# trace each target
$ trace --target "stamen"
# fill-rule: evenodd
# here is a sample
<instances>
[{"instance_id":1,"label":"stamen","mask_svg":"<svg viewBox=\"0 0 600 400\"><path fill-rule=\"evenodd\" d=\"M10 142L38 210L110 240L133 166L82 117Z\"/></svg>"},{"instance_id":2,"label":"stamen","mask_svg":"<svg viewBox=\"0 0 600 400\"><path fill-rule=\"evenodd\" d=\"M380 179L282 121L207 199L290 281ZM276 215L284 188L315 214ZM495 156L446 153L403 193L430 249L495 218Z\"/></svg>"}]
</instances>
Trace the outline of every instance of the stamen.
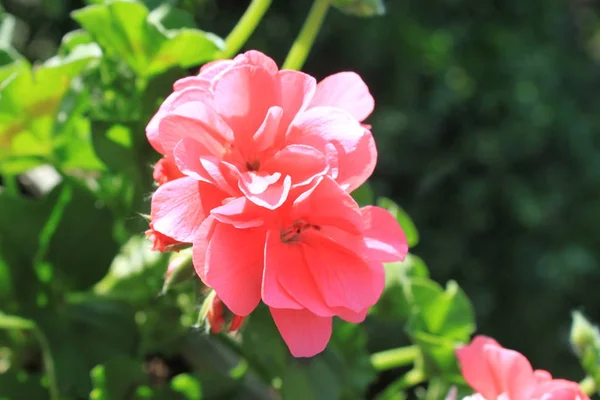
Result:
<instances>
[{"instance_id":1,"label":"stamen","mask_svg":"<svg viewBox=\"0 0 600 400\"><path fill-rule=\"evenodd\" d=\"M302 220L295 220L291 226L287 228L282 230L280 234L281 241L284 243L291 243L299 241L301 233L309 229L314 229L320 231L321 227L317 225L313 225L306 222Z\"/></svg>"}]
</instances>

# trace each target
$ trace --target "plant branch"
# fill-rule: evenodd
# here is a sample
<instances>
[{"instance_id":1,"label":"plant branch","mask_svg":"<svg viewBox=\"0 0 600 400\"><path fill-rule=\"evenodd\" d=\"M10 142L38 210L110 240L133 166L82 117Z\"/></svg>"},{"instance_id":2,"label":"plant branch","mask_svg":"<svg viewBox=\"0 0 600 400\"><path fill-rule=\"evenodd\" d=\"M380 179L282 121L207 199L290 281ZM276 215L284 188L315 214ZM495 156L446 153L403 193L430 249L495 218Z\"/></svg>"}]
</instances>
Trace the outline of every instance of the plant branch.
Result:
<instances>
[{"instance_id":1,"label":"plant branch","mask_svg":"<svg viewBox=\"0 0 600 400\"><path fill-rule=\"evenodd\" d=\"M330 0L315 0L302 28L287 56L282 68L285 69L300 70L303 66L311 49L324 20L330 5Z\"/></svg>"},{"instance_id":2,"label":"plant branch","mask_svg":"<svg viewBox=\"0 0 600 400\"><path fill-rule=\"evenodd\" d=\"M236 55L253 33L271 4L271 0L253 0L244 14L230 33L225 40L225 50L220 55L221 58L231 58Z\"/></svg>"},{"instance_id":3,"label":"plant branch","mask_svg":"<svg viewBox=\"0 0 600 400\"><path fill-rule=\"evenodd\" d=\"M418 346L415 345L409 346L382 351L371 355L371 362L376 371L383 371L412 364L419 356L420 352Z\"/></svg>"}]
</instances>

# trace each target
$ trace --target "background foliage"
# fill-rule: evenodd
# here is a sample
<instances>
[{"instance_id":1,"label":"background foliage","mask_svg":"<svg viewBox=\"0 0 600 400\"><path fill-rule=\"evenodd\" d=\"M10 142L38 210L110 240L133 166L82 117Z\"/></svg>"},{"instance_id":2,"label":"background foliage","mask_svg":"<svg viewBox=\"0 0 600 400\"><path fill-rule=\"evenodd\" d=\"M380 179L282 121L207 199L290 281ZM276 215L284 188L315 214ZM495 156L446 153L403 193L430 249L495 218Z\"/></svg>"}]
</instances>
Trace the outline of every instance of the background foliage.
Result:
<instances>
[{"instance_id":1,"label":"background foliage","mask_svg":"<svg viewBox=\"0 0 600 400\"><path fill-rule=\"evenodd\" d=\"M311 362L291 360L264 313L258 312L244 329L242 346L224 336L209 337L188 328L196 322L194 286L189 282L158 298L168 257L150 252L142 234L147 222L136 213L146 213L152 186L150 166L157 158L143 134L146 123L176 78L196 71L196 66L217 56L224 38L242 15L247 3L230 0L114 3L106 6L103 1L5 0L0 30L0 168L4 189L0 195L0 323L12 329L0 330L0 398L47 398L48 370L55 372L57 389L68 398L143 398L231 398L263 398L274 395L268 381L287 398L362 398L363 393L385 395L385 385L409 369L395 369L376 375L367 353L413 343L418 345L429 374L443 376L443 386L459 380L452 352L453 342L466 341L475 328L466 291L474 306L478 331L495 337L504 345L524 352L535 366L578 381L583 374L567 343L571 308L582 309L591 320L600 321L600 205L600 158L598 85L600 53L599 8L595 2L550 0L485 0L387 1L387 15L363 20L332 9L303 70L319 78L341 70L358 70L376 98L376 111L370 119L381 157L371 183L375 194L395 200L413 219L421 235L413 236L414 256L402 266L391 266L386 294L364 326L338 325L329 350ZM276 0L246 47L260 49L281 63L301 25L311 2ZM20 175L32 166L51 163L62 177L57 185L48 185L53 175ZM361 201L372 202L366 189Z\"/></svg>"}]
</instances>

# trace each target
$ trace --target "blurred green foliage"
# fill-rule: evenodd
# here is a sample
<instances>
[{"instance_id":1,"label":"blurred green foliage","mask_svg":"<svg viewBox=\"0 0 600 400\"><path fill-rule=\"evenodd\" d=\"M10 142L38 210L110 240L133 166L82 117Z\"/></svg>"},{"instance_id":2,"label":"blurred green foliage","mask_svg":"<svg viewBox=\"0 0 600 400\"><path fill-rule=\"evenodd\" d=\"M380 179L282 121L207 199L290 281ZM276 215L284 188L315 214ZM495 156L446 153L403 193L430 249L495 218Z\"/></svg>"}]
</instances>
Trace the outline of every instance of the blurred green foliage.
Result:
<instances>
[{"instance_id":1,"label":"blurred green foliage","mask_svg":"<svg viewBox=\"0 0 600 400\"><path fill-rule=\"evenodd\" d=\"M415 251L404 263L387 265L386 292L364 325L337 324L329 350L310 361L292 360L264 308L254 313L235 340L224 336L210 337L189 328L196 320L199 289L187 281L159 298L168 257L151 252L141 234L148 224L138 213L148 213L147 195L153 191L150 166L158 158L145 140L144 127L177 78L195 72L197 65L215 58L225 37L243 12L247 2L221 0L118 2L108 5L102 0L5 0L0 22L0 204L0 326L0 368L0 397L42 399L55 389L66 399L123 399L271 398L275 388L287 398L362 398L375 395L406 370L397 369L376 375L368 353L413 343L418 345L418 361L432 379L429 393L445 393L451 383L461 383L453 353L454 344L465 342L476 329L527 355L535 366L575 380L583 375L568 346L569 311L581 307L591 320L600 321L600 249L600 151L597 89L600 59L598 5L581 1L411 0L387 1L387 15L366 19L343 14L379 15L381 1L335 1L343 13L332 9L304 69L318 78L343 70L358 70L376 98L376 111L370 119L379 149L379 163L370 185L353 194L361 204L379 203L396 215ZM281 64L310 6L310 1L276 1L246 46L264 51ZM17 175L41 164L53 164L62 178L50 191L28 188Z\"/></svg>"}]
</instances>

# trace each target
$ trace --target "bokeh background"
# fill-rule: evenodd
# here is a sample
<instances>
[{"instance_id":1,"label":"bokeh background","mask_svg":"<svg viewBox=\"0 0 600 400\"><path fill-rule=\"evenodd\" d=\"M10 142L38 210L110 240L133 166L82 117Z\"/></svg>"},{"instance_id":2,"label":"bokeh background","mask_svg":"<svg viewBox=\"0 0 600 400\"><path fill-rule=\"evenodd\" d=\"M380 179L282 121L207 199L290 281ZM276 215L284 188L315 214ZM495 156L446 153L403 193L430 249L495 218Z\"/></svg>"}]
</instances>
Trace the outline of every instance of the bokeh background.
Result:
<instances>
[{"instance_id":1,"label":"bokeh background","mask_svg":"<svg viewBox=\"0 0 600 400\"><path fill-rule=\"evenodd\" d=\"M433 278L441 283L455 278L475 304L479 332L496 337L502 344L525 353L535 366L568 378L581 379L582 373L567 344L571 309L581 309L594 321L600 321L600 39L599 3L592 0L387 0L387 15L368 19L349 17L332 8L303 70L319 78L341 70L359 71L376 98L376 109L370 120L379 150L379 163L371 182L376 193L394 199L412 216L421 234L421 242L413 251L427 262ZM79 28L68 13L85 5L83 0L3 0L4 9L19 18L14 46L32 62L52 57L64 33ZM276 1L246 47L262 50L281 64L311 5L308 0ZM183 0L178 4L194 14L199 28L225 37L248 5L244 0ZM379 339L393 343L394 330L388 327L385 335L373 333Z\"/></svg>"}]
</instances>

